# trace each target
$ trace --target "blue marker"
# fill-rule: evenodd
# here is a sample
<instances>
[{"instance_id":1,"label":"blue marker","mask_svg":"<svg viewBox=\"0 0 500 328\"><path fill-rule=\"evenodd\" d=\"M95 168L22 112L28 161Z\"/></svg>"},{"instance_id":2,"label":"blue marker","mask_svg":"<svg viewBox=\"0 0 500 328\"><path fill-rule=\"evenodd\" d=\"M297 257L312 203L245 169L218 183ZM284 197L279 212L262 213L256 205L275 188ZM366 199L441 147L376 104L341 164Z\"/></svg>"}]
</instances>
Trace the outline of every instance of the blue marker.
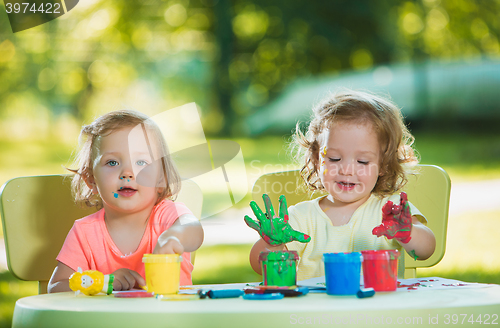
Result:
<instances>
[{"instance_id":1,"label":"blue marker","mask_svg":"<svg viewBox=\"0 0 500 328\"><path fill-rule=\"evenodd\" d=\"M272 300L283 299L284 297L284 295L280 293L272 293L262 294L251 293L243 295L243 298L246 300Z\"/></svg>"},{"instance_id":2,"label":"blue marker","mask_svg":"<svg viewBox=\"0 0 500 328\"><path fill-rule=\"evenodd\" d=\"M207 296L212 299L219 298L234 298L239 297L244 294L243 290L239 289L230 289L226 290L214 290L204 291L200 290L198 294L200 295L200 298L206 298Z\"/></svg>"},{"instance_id":3,"label":"blue marker","mask_svg":"<svg viewBox=\"0 0 500 328\"><path fill-rule=\"evenodd\" d=\"M375 292L373 288L361 288L356 294L358 298L363 298L372 297L375 293Z\"/></svg>"}]
</instances>

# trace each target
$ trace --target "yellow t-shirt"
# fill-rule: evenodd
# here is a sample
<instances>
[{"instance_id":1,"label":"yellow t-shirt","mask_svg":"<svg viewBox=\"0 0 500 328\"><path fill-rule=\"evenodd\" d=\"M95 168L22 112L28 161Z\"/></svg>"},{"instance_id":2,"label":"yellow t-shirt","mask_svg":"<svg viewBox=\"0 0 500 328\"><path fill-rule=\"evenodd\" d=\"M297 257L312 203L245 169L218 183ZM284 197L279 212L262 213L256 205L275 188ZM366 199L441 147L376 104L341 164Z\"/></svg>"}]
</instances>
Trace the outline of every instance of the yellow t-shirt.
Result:
<instances>
[{"instance_id":1,"label":"yellow t-shirt","mask_svg":"<svg viewBox=\"0 0 500 328\"><path fill-rule=\"evenodd\" d=\"M311 236L311 241L307 243L293 242L287 244L288 250L297 251L299 256L297 279L298 281L316 277L324 276L324 265L322 259L323 253L351 252L366 250L398 249L400 251L405 251L395 239L388 239L384 236L378 237L372 234L372 229L382 223L382 207L389 200L399 204L399 195L397 194L382 199L372 194L369 199L356 210L347 224L340 226L333 226L331 220L322 210L319 205L319 201L325 196L299 203L289 207L289 221L292 228ZM427 222L425 218L415 206L409 203L412 215L417 217L423 224ZM400 255L399 261L398 276L402 277L404 270L403 254Z\"/></svg>"}]
</instances>

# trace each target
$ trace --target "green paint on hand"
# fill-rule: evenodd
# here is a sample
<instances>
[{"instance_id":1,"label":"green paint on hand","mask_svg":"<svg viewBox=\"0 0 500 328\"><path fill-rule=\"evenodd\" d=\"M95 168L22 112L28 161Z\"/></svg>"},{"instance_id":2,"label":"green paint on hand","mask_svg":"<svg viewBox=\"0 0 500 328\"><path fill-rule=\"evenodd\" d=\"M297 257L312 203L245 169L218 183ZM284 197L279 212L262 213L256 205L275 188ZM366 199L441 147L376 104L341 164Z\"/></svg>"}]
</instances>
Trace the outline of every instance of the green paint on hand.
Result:
<instances>
[{"instance_id":1,"label":"green paint on hand","mask_svg":"<svg viewBox=\"0 0 500 328\"><path fill-rule=\"evenodd\" d=\"M293 241L298 241L304 243L310 242L311 237L303 233L293 229L288 222L288 212L286 199L284 195L279 196L279 216L276 215L270 199L267 194L263 194L263 198L266 210L265 214L254 201L250 202L250 206L258 221L254 220L250 216L246 215L244 219L247 225L251 228L257 231L264 241L270 245L275 246L281 245Z\"/></svg>"},{"instance_id":2,"label":"green paint on hand","mask_svg":"<svg viewBox=\"0 0 500 328\"><path fill-rule=\"evenodd\" d=\"M418 257L415 252L415 250L412 250L409 254L413 257L415 261L419 258Z\"/></svg>"}]
</instances>

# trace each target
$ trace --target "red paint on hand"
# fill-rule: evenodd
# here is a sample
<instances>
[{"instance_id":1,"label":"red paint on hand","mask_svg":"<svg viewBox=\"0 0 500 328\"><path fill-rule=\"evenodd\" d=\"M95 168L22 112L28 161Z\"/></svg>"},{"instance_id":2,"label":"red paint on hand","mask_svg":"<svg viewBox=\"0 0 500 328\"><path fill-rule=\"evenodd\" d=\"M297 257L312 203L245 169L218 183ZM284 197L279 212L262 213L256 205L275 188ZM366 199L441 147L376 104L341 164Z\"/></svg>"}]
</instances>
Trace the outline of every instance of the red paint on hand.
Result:
<instances>
[{"instance_id":1,"label":"red paint on hand","mask_svg":"<svg viewBox=\"0 0 500 328\"><path fill-rule=\"evenodd\" d=\"M376 227L372 230L372 234L378 236L385 236L389 239L395 238L403 243L408 243L411 239L412 219L406 193L402 192L400 194L400 204L396 206L392 201L388 201L382 208L382 224Z\"/></svg>"}]
</instances>

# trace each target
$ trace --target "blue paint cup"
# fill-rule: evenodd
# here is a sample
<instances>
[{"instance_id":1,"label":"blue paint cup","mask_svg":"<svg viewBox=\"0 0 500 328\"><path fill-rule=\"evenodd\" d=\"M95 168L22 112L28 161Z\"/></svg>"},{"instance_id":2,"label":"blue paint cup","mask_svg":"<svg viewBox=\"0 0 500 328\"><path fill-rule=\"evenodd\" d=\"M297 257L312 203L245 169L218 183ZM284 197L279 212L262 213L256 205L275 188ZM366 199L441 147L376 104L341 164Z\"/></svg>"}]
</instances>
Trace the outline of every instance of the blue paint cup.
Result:
<instances>
[{"instance_id":1,"label":"blue paint cup","mask_svg":"<svg viewBox=\"0 0 500 328\"><path fill-rule=\"evenodd\" d=\"M361 263L363 258L361 252L354 252L350 253L323 253L323 260L325 268L326 292L330 295L355 295L360 289L360 277Z\"/></svg>"}]
</instances>

